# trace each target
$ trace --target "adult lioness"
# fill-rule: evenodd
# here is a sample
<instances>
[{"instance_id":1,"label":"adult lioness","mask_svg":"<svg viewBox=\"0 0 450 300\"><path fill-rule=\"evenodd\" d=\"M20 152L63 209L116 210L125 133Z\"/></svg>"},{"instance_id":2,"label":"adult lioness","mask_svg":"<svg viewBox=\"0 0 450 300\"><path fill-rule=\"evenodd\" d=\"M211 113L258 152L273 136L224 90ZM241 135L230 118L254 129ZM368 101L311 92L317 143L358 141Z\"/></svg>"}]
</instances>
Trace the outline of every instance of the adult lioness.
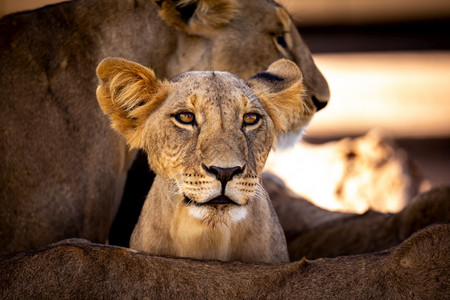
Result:
<instances>
[{"instance_id":1,"label":"adult lioness","mask_svg":"<svg viewBox=\"0 0 450 300\"><path fill-rule=\"evenodd\" d=\"M260 176L269 152L275 140L284 134L299 130L307 124L314 112L313 102L303 98L304 92L301 72L293 62L283 59L271 64L266 72L258 73L247 82L228 72L186 72L167 82L158 81L152 70L123 59L109 58L101 62L97 70L100 84L97 90L97 98L102 109L111 119L113 127L124 136L131 147L145 149L151 167L157 175L146 201L130 242L130 247L153 253L203 259L238 260L249 262L288 262L288 256L284 235L271 203L260 182Z\"/></svg>"},{"instance_id":2,"label":"adult lioness","mask_svg":"<svg viewBox=\"0 0 450 300\"><path fill-rule=\"evenodd\" d=\"M264 69L272 62L283 57L290 58L299 65L303 73L309 98L314 100L319 109L328 101L328 89L325 81L315 66L310 54L285 10L271 1L263 0L201 0L167 1L80 0L47 7L43 9L3 17L0 22L0 167L0 254L29 248L70 237L83 237L92 241L105 242L113 218L120 202L127 171L132 157L122 139L110 129L106 118L102 115L95 98L96 75L95 67L105 56L120 56L151 66L160 76L169 77L184 71L210 69L231 71L243 77L248 77Z\"/></svg>"}]
</instances>

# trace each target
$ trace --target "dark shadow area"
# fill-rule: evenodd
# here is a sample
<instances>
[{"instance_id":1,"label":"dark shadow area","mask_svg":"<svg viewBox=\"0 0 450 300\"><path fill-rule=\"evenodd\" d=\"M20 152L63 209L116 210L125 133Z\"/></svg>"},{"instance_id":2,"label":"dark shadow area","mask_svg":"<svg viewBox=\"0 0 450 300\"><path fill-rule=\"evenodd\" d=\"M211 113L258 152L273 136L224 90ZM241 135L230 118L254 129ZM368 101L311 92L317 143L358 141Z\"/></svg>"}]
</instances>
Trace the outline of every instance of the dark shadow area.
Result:
<instances>
[{"instance_id":1,"label":"dark shadow area","mask_svg":"<svg viewBox=\"0 0 450 300\"><path fill-rule=\"evenodd\" d=\"M434 186L446 184L450 184L450 137L446 138L411 139L397 139L396 141L408 154L412 159L424 176Z\"/></svg>"},{"instance_id":2,"label":"dark shadow area","mask_svg":"<svg viewBox=\"0 0 450 300\"><path fill-rule=\"evenodd\" d=\"M378 25L358 26L303 27L303 26L298 27L302 36L312 53L329 53L352 52L407 51L436 50L450 50L450 19L444 20L436 20L411 23L402 23Z\"/></svg>"},{"instance_id":3,"label":"dark shadow area","mask_svg":"<svg viewBox=\"0 0 450 300\"><path fill-rule=\"evenodd\" d=\"M111 227L109 238L109 244L128 247L130 238L135 225L137 223L140 213L148 192L154 179L155 175L149 168L146 154L142 151L138 151L138 154L129 171L123 196L122 201L115 219Z\"/></svg>"}]
</instances>

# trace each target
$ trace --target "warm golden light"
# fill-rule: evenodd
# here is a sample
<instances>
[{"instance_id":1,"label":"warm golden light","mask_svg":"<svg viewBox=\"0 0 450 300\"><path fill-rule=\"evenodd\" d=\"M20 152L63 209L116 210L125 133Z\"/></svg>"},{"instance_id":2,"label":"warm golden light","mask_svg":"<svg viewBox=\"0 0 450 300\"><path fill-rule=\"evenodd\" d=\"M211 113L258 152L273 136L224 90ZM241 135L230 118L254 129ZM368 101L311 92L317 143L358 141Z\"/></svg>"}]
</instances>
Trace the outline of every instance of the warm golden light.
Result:
<instances>
[{"instance_id":1,"label":"warm golden light","mask_svg":"<svg viewBox=\"0 0 450 300\"><path fill-rule=\"evenodd\" d=\"M331 92L331 99L329 105L315 116L306 133L313 136L339 136L363 134L373 128L379 128L396 137L429 137L450 136L450 51L447 52L413 52L367 53L323 54L315 55L314 59L328 81Z\"/></svg>"}]
</instances>

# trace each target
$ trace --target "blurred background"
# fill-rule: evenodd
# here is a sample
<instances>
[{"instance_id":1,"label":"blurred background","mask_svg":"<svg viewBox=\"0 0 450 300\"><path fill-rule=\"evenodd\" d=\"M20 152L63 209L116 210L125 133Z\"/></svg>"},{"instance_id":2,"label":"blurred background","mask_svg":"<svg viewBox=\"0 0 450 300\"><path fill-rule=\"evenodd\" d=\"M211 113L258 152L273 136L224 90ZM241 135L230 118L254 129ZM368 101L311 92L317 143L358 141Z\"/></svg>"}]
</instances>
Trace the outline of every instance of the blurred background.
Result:
<instances>
[{"instance_id":1,"label":"blurred background","mask_svg":"<svg viewBox=\"0 0 450 300\"><path fill-rule=\"evenodd\" d=\"M329 106L317 114L308 129L305 139L312 142L320 142L338 139L345 136L359 136L374 128L379 128L406 150L423 174L433 186L450 182L450 1L446 0L289 0L279 0L292 15L304 39L310 48L317 64L327 79L331 90L331 98Z\"/></svg>"},{"instance_id":2,"label":"blurred background","mask_svg":"<svg viewBox=\"0 0 450 300\"><path fill-rule=\"evenodd\" d=\"M308 129L305 139L313 143L320 143L350 136L359 136L374 128L379 128L407 151L427 179L434 185L450 183L450 32L450 0L277 0L291 13L302 36L312 51L315 61L329 82L331 93L331 101L325 109L318 113ZM59 2L54 0L0 0L0 15L28 9L32 9L48 4Z\"/></svg>"}]
</instances>

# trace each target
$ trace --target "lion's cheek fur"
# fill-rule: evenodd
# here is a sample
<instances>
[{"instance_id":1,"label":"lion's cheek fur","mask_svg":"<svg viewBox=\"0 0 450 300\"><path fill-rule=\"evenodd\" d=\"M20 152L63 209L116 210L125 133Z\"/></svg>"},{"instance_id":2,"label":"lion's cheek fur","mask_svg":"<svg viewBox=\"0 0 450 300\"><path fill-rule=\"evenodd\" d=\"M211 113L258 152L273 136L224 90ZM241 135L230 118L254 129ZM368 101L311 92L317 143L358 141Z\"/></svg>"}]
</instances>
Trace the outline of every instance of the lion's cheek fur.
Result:
<instances>
[{"instance_id":1,"label":"lion's cheek fur","mask_svg":"<svg viewBox=\"0 0 450 300\"><path fill-rule=\"evenodd\" d=\"M253 151L249 151L248 160L252 166L258 176L260 176L262 172L266 162L268 156L271 149L274 144L274 140L275 132L273 124L270 118L266 117L268 118L265 125L264 131L260 132L257 136L252 136L252 133L248 134L249 147Z\"/></svg>"},{"instance_id":2,"label":"lion's cheek fur","mask_svg":"<svg viewBox=\"0 0 450 300\"><path fill-rule=\"evenodd\" d=\"M151 169L157 174L165 177L169 177L179 175L183 173L186 163L186 157L190 153L192 153L192 141L188 142L187 139L180 138L179 133L174 133L173 124L169 121L156 118L152 119L150 116L146 129L142 136L143 142L143 147L148 154L149 152L148 158ZM162 126L166 130L159 130ZM158 155L153 155L154 152Z\"/></svg>"}]
</instances>

